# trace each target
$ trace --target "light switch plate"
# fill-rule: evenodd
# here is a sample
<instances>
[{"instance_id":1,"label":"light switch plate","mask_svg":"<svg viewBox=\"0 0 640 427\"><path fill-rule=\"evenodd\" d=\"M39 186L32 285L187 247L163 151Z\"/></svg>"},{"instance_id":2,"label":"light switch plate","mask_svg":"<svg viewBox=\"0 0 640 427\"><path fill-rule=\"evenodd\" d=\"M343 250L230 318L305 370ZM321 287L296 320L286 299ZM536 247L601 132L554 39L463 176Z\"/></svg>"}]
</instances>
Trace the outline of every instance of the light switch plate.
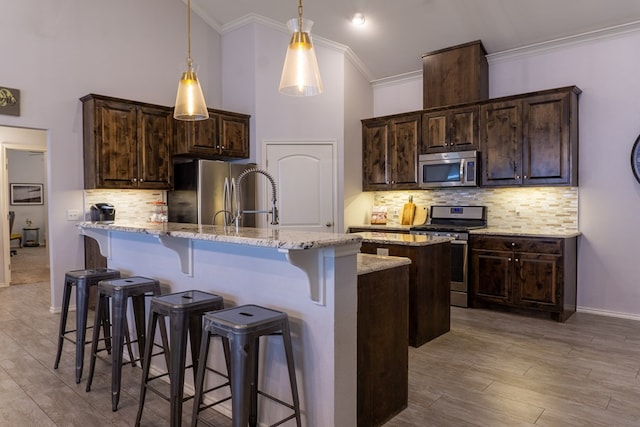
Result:
<instances>
[{"instance_id":1,"label":"light switch plate","mask_svg":"<svg viewBox=\"0 0 640 427\"><path fill-rule=\"evenodd\" d=\"M67 212L67 220L70 221L76 221L80 220L80 211L76 209L68 209Z\"/></svg>"}]
</instances>

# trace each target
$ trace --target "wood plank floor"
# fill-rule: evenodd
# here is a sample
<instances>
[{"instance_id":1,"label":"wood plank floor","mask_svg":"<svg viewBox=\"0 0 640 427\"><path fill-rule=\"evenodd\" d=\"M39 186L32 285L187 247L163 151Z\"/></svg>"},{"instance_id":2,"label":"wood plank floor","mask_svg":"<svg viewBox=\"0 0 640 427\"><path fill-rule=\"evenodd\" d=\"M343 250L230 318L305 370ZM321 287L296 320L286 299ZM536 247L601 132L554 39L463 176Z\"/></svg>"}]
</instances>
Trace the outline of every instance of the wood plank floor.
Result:
<instances>
[{"instance_id":1,"label":"wood plank floor","mask_svg":"<svg viewBox=\"0 0 640 427\"><path fill-rule=\"evenodd\" d=\"M464 309L452 307L452 331L417 349L410 348L409 407L387 423L384 427L431 426L640 426L640 322L579 313L563 324L546 319L474 309ZM75 385L73 345L65 344L60 369L53 369L59 315L49 313L49 283L35 283L0 289L0 426L132 426L135 419L141 369L124 366L122 394L118 411L112 413L110 402L110 368L107 362L98 362L91 393L85 393L87 362L83 382ZM168 403L148 392L142 426L168 426ZM188 423L191 400L185 403L184 422ZM221 426L231 425L220 416Z\"/></svg>"},{"instance_id":2,"label":"wood plank floor","mask_svg":"<svg viewBox=\"0 0 640 427\"><path fill-rule=\"evenodd\" d=\"M577 312L565 323L513 314L476 309L452 308L451 331L418 349L410 348L409 375L410 391L408 408L385 425L391 427L414 426L640 426L640 322Z\"/></svg>"}]
</instances>

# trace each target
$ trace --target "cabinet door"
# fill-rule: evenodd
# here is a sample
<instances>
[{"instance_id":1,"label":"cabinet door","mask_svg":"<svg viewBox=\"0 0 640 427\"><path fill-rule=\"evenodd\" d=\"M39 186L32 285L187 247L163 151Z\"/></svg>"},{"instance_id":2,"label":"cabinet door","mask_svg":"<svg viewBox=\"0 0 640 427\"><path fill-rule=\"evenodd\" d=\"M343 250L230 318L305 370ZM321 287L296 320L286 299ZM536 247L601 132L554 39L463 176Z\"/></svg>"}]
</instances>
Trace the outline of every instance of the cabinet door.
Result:
<instances>
[{"instance_id":1,"label":"cabinet door","mask_svg":"<svg viewBox=\"0 0 640 427\"><path fill-rule=\"evenodd\" d=\"M435 153L449 151L455 151L474 150L479 148L478 135L478 107L468 107L450 110L443 110L424 113L422 117L423 134L420 154Z\"/></svg>"},{"instance_id":2,"label":"cabinet door","mask_svg":"<svg viewBox=\"0 0 640 427\"><path fill-rule=\"evenodd\" d=\"M390 151L389 156L392 166L391 176L393 188L397 189L410 188L417 188L418 184L418 147L420 142L421 132L421 118L420 114L413 114L398 118L392 119L390 123L390 142L389 147Z\"/></svg>"},{"instance_id":3,"label":"cabinet door","mask_svg":"<svg viewBox=\"0 0 640 427\"><path fill-rule=\"evenodd\" d=\"M423 133L420 153L422 154L444 152L448 150L448 146L449 142L448 138L449 114L445 109L444 111L424 113L422 117L422 121Z\"/></svg>"},{"instance_id":4,"label":"cabinet door","mask_svg":"<svg viewBox=\"0 0 640 427\"><path fill-rule=\"evenodd\" d=\"M171 108L139 106L138 111L138 159L137 172L138 188L151 189L170 189L172 170L171 155L173 151L173 130L172 126L173 120Z\"/></svg>"},{"instance_id":5,"label":"cabinet door","mask_svg":"<svg viewBox=\"0 0 640 427\"><path fill-rule=\"evenodd\" d=\"M558 261L561 257L557 255L542 254L536 253L520 253L516 252L514 261L515 273L513 302L520 307L531 307L541 309L555 309L560 299L558 284L559 274Z\"/></svg>"},{"instance_id":6,"label":"cabinet door","mask_svg":"<svg viewBox=\"0 0 640 427\"><path fill-rule=\"evenodd\" d=\"M219 152L221 156L233 158L249 158L249 116L237 116L224 114L220 114L219 119L220 132L219 145Z\"/></svg>"},{"instance_id":7,"label":"cabinet door","mask_svg":"<svg viewBox=\"0 0 640 427\"><path fill-rule=\"evenodd\" d=\"M569 102L571 97L565 92L547 95L535 96L523 99L523 184L536 185L571 184L572 161Z\"/></svg>"},{"instance_id":8,"label":"cabinet door","mask_svg":"<svg viewBox=\"0 0 640 427\"><path fill-rule=\"evenodd\" d=\"M200 121L188 121L174 120L176 149L175 154L180 155L195 155L201 158L213 158L217 157L218 151L218 117L210 114L209 119Z\"/></svg>"},{"instance_id":9,"label":"cabinet door","mask_svg":"<svg viewBox=\"0 0 640 427\"><path fill-rule=\"evenodd\" d=\"M363 169L363 191L387 189L388 179L387 175L388 171L388 146L387 148L389 130L388 123L385 119L362 120Z\"/></svg>"},{"instance_id":10,"label":"cabinet door","mask_svg":"<svg viewBox=\"0 0 640 427\"><path fill-rule=\"evenodd\" d=\"M467 107L453 110L450 113L449 147L451 151L455 151L474 150L479 149L478 132L478 121L479 107Z\"/></svg>"},{"instance_id":11,"label":"cabinet door","mask_svg":"<svg viewBox=\"0 0 640 427\"><path fill-rule=\"evenodd\" d=\"M136 106L125 102L101 100L95 100L95 108L93 112L95 114L94 145L85 144L85 151L95 151L95 153L86 153L95 155L95 186L86 188L137 188L137 147Z\"/></svg>"},{"instance_id":12,"label":"cabinet door","mask_svg":"<svg viewBox=\"0 0 640 427\"><path fill-rule=\"evenodd\" d=\"M521 146L522 135L521 118L521 103L515 99L514 101L500 102L483 105L481 108L480 121L482 168L482 185L489 186L520 185L521 181Z\"/></svg>"},{"instance_id":13,"label":"cabinet door","mask_svg":"<svg viewBox=\"0 0 640 427\"><path fill-rule=\"evenodd\" d=\"M495 251L479 250L473 249L472 254L473 288L473 300L483 300L489 302L497 302L503 304L509 303L511 297L512 257L512 252L508 251Z\"/></svg>"}]
</instances>

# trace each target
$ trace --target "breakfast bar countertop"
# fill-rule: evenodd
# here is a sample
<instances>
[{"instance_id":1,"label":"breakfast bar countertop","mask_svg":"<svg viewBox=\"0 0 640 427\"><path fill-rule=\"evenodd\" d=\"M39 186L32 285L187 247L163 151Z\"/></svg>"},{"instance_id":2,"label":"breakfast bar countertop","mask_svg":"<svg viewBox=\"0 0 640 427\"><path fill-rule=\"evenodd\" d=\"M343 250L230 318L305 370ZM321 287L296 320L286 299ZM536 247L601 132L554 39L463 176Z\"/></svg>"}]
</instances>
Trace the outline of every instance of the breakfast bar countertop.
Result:
<instances>
[{"instance_id":1,"label":"breakfast bar countertop","mask_svg":"<svg viewBox=\"0 0 640 427\"><path fill-rule=\"evenodd\" d=\"M116 221L111 223L103 222L83 222L78 224L79 228L140 233L158 236L166 236L199 240L215 241L221 243L232 243L252 246L267 247L282 249L298 250L311 249L335 246L347 245L361 242L361 236L354 234L341 234L321 232L313 232L289 230L281 230L277 228L256 228L228 226L221 226L175 223L127 222Z\"/></svg>"},{"instance_id":2,"label":"breakfast bar countertop","mask_svg":"<svg viewBox=\"0 0 640 427\"><path fill-rule=\"evenodd\" d=\"M452 241L453 239L449 237L440 236L436 237L432 236L416 234L395 233L387 232L375 232L364 232L352 233L353 235L362 236L362 242L366 242L384 244L391 244L409 246L424 246L443 243Z\"/></svg>"}]
</instances>

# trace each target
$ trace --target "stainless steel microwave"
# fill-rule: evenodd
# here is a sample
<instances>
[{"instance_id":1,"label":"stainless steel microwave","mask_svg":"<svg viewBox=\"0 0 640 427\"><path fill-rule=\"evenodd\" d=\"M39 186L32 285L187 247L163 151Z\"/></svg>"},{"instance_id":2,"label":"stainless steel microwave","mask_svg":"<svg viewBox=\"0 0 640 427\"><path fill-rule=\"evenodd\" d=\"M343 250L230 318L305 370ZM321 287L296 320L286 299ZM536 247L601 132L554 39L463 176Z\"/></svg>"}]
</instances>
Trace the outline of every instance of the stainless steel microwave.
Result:
<instances>
[{"instance_id":1,"label":"stainless steel microwave","mask_svg":"<svg viewBox=\"0 0 640 427\"><path fill-rule=\"evenodd\" d=\"M421 188L438 188L461 187L470 187L478 185L478 170L477 163L478 155L477 151L462 151L458 152L450 152L420 155L419 158L419 184Z\"/></svg>"}]
</instances>

